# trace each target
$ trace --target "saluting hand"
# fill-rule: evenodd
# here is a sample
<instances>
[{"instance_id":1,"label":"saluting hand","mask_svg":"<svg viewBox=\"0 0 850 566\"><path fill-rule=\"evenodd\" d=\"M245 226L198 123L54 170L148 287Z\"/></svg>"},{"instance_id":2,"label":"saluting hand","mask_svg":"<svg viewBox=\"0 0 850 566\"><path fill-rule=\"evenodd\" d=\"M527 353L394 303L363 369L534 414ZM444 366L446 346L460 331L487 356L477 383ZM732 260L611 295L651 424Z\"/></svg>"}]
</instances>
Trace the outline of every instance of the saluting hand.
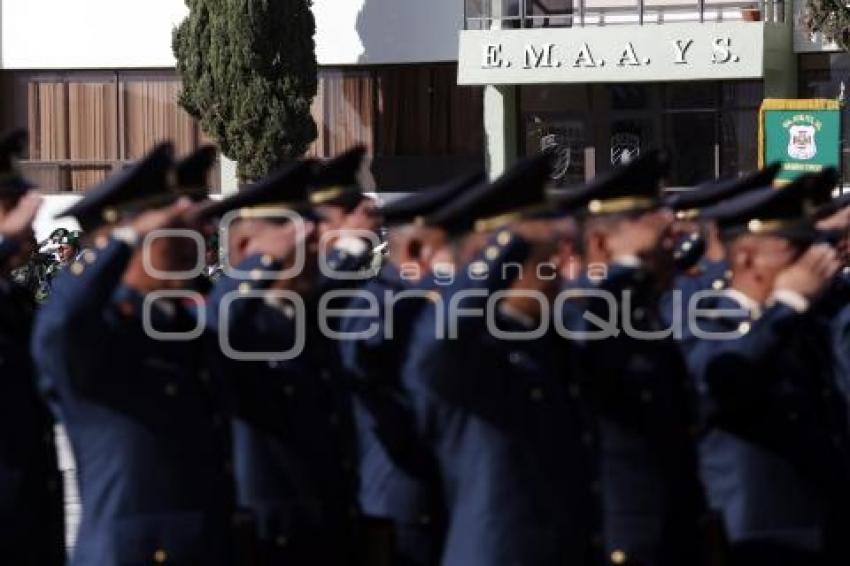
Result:
<instances>
[{"instance_id":1,"label":"saluting hand","mask_svg":"<svg viewBox=\"0 0 850 566\"><path fill-rule=\"evenodd\" d=\"M380 224L380 220L375 203L370 199L364 199L358 206L347 215L339 230L343 232L350 230L353 231L368 231L373 232L377 230Z\"/></svg>"},{"instance_id":2,"label":"saluting hand","mask_svg":"<svg viewBox=\"0 0 850 566\"><path fill-rule=\"evenodd\" d=\"M778 275L774 285L774 290L787 290L795 292L810 300L817 296L825 287L841 266L838 257L834 249L827 244L817 244L812 246L795 262L784 270Z\"/></svg>"},{"instance_id":3,"label":"saluting hand","mask_svg":"<svg viewBox=\"0 0 850 566\"><path fill-rule=\"evenodd\" d=\"M154 231L167 228L171 228L186 225L185 220L186 216L193 207L192 201L187 198L181 198L174 203L168 206L147 211L142 213L133 219L129 225L138 235L141 238Z\"/></svg>"},{"instance_id":4,"label":"saluting hand","mask_svg":"<svg viewBox=\"0 0 850 566\"><path fill-rule=\"evenodd\" d=\"M246 257L254 255L267 255L277 260L284 262L293 256L297 246L312 236L315 231L315 224L311 222L298 223L294 222L288 222L281 225L272 224L262 227L256 235L252 237L245 250ZM303 224L303 230L299 229Z\"/></svg>"},{"instance_id":5,"label":"saluting hand","mask_svg":"<svg viewBox=\"0 0 850 566\"><path fill-rule=\"evenodd\" d=\"M376 233L380 225L380 215L373 200L367 198L360 202L350 213L346 214L338 228L330 232L326 232L330 228L325 224L322 225L322 244L326 251L333 247L340 239L349 236L354 237L363 238L363 232Z\"/></svg>"},{"instance_id":6,"label":"saluting hand","mask_svg":"<svg viewBox=\"0 0 850 566\"><path fill-rule=\"evenodd\" d=\"M817 228L821 230L847 230L850 226L850 207L845 207L831 215L817 222Z\"/></svg>"},{"instance_id":7,"label":"saluting hand","mask_svg":"<svg viewBox=\"0 0 850 566\"><path fill-rule=\"evenodd\" d=\"M43 202L43 198L35 192L29 192L21 198L15 207L4 216L0 221L0 234L6 237L15 239L19 241L29 241L33 233L32 224Z\"/></svg>"},{"instance_id":8,"label":"saluting hand","mask_svg":"<svg viewBox=\"0 0 850 566\"><path fill-rule=\"evenodd\" d=\"M43 202L43 198L39 195L33 192L29 192L19 200L18 204L0 221L0 234L9 237L21 239L29 239L32 233L32 224Z\"/></svg>"},{"instance_id":9,"label":"saluting hand","mask_svg":"<svg viewBox=\"0 0 850 566\"><path fill-rule=\"evenodd\" d=\"M626 220L620 223L618 229L609 234L607 240L608 252L612 258L627 256L643 257L654 251L658 246L662 238L669 229L672 222L672 218L668 211L661 210L644 214L634 219Z\"/></svg>"}]
</instances>

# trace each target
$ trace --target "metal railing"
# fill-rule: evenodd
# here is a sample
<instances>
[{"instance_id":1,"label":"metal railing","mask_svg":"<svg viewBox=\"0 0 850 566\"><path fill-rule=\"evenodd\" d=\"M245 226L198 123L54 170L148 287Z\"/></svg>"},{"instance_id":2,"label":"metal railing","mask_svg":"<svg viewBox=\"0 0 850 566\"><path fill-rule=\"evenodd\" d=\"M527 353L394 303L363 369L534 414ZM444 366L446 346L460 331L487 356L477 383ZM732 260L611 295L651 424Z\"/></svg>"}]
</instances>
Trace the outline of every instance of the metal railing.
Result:
<instances>
[{"instance_id":1,"label":"metal railing","mask_svg":"<svg viewBox=\"0 0 850 566\"><path fill-rule=\"evenodd\" d=\"M785 23L786 0L693 0L689 2L662 0L464 0L464 29L471 30L542 28L575 27L622 24L641 25L688 21L709 22L745 20L772 23Z\"/></svg>"}]
</instances>

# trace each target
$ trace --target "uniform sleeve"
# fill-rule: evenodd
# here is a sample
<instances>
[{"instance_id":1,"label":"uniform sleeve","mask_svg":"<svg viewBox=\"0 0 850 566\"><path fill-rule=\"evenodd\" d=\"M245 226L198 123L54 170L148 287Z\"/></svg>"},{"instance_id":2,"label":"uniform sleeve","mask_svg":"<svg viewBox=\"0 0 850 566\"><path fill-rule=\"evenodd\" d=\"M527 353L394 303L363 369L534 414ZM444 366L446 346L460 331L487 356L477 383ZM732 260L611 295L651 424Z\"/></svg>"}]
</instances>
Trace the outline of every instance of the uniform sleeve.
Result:
<instances>
[{"instance_id":1,"label":"uniform sleeve","mask_svg":"<svg viewBox=\"0 0 850 566\"><path fill-rule=\"evenodd\" d=\"M357 253L352 249L341 247L334 247L328 253L326 260L327 268L337 273L350 274L360 272L370 264L371 256L371 251L366 245L361 253ZM338 289L353 288L358 287L363 283L363 279L354 279L335 277L331 274L320 274L316 287L318 294Z\"/></svg>"},{"instance_id":2,"label":"uniform sleeve","mask_svg":"<svg viewBox=\"0 0 850 566\"><path fill-rule=\"evenodd\" d=\"M361 340L342 340L339 345L341 361L347 378L352 382L352 389L356 400L369 417L357 425L369 429L395 464L414 477L427 477L431 470L426 449L420 445L420 441L416 433L415 422L409 403L401 387L401 373L404 360L404 349L409 342L401 336L407 335L398 328L393 329L392 339L385 331L382 308L376 317L347 317L341 329L347 333L366 332L371 324L376 323L380 326L374 336ZM365 299L354 298L351 307L362 308L367 307ZM394 319L399 324L413 324L413 320L406 320L402 315ZM374 286L367 286L367 291L379 292Z\"/></svg>"},{"instance_id":3,"label":"uniform sleeve","mask_svg":"<svg viewBox=\"0 0 850 566\"><path fill-rule=\"evenodd\" d=\"M471 393L480 375L458 374L454 361L474 355L477 343L487 332L484 310L491 294L509 288L519 271L513 267L508 270L509 264L521 264L528 257L529 245L524 239L504 230L491 239L478 258L456 274L452 285L445 290L439 299L425 306L416 320L403 364L402 383L411 402L411 410L416 414L418 430L430 430L435 407L468 407L472 400ZM461 310L470 310L466 316Z\"/></svg>"},{"instance_id":4,"label":"uniform sleeve","mask_svg":"<svg viewBox=\"0 0 850 566\"><path fill-rule=\"evenodd\" d=\"M833 344L833 348L836 353L835 360L837 372L838 380L837 384L847 399L850 399L850 306L845 306L832 320L831 325L831 329Z\"/></svg>"},{"instance_id":5,"label":"uniform sleeve","mask_svg":"<svg viewBox=\"0 0 850 566\"><path fill-rule=\"evenodd\" d=\"M248 279L237 279L224 274L215 285L207 301L208 315L207 319L212 331L220 336L220 342L226 340L235 350L249 352L278 352L287 350L295 341L297 329L296 309L275 298L270 294L262 293L270 288L274 281L261 279L258 275L262 271L272 271L281 269L281 264L267 257L255 256L247 259L238 266L239 270L249 274Z\"/></svg>"},{"instance_id":6,"label":"uniform sleeve","mask_svg":"<svg viewBox=\"0 0 850 566\"><path fill-rule=\"evenodd\" d=\"M274 281L256 278L258 271L273 271L281 268L281 264L268 258L257 255L247 259L236 268L249 274L248 279L237 279L227 275L220 277L207 301L209 328L219 337L219 346L225 341L237 352L250 354L287 351L293 346L298 330L294 320L280 304L274 302L268 297L247 296L251 293L267 290ZM245 360L232 358L219 347L211 352L211 366L220 377L228 393L229 409L238 416L262 428L282 434L292 434L291 430L281 428L284 422L279 413L281 407L286 406L286 394L279 380L273 379L286 369L286 365L271 367L272 360ZM222 316L223 309L227 309L228 315Z\"/></svg>"},{"instance_id":7,"label":"uniform sleeve","mask_svg":"<svg viewBox=\"0 0 850 566\"><path fill-rule=\"evenodd\" d=\"M103 311L109 303L114 292L120 283L133 251L125 242L110 239L104 247L90 251L82 258L73 262L68 268L61 271L54 281L50 301L58 306L72 323L81 319L102 318Z\"/></svg>"},{"instance_id":8,"label":"uniform sleeve","mask_svg":"<svg viewBox=\"0 0 850 566\"><path fill-rule=\"evenodd\" d=\"M486 323L486 317L482 314L472 314L465 316L462 311L484 311L489 299L494 293L508 289L516 278L529 252L530 246L522 237L507 231L502 231L490 239L482 252L470 263L457 270L454 281L442 294L442 300L434 307L442 310L442 320L447 336L463 337L465 335L474 334L476 329L482 329Z\"/></svg>"},{"instance_id":9,"label":"uniform sleeve","mask_svg":"<svg viewBox=\"0 0 850 566\"><path fill-rule=\"evenodd\" d=\"M737 324L724 324L722 320L702 322L700 332L724 333L731 338L706 338L690 340L685 346L685 354L690 372L695 380L699 393L711 401L716 412L748 408L754 403L758 403L759 393L773 377L758 369L780 352L799 329L804 316L785 304L777 303L767 309L757 321Z\"/></svg>"},{"instance_id":10,"label":"uniform sleeve","mask_svg":"<svg viewBox=\"0 0 850 566\"><path fill-rule=\"evenodd\" d=\"M639 429L656 422L647 414L657 407L671 408L680 403L687 403L687 367L678 346L664 331L653 290L654 284L652 275L639 266L610 265L606 277L591 283L591 289L603 296L589 295L585 305L587 315L583 327L589 334L576 350L583 389L594 403L598 411L630 427Z\"/></svg>"},{"instance_id":11,"label":"uniform sleeve","mask_svg":"<svg viewBox=\"0 0 850 566\"><path fill-rule=\"evenodd\" d=\"M692 298L698 292L714 289L718 291L726 287L726 272L729 265L724 261L709 261L705 260L700 263L701 270L697 275L685 274L680 275L675 278L671 289L661 296L660 313L663 322L668 325L674 321L674 308L679 307L682 313L686 313ZM680 297L680 302L673 301L676 294Z\"/></svg>"},{"instance_id":12,"label":"uniform sleeve","mask_svg":"<svg viewBox=\"0 0 850 566\"><path fill-rule=\"evenodd\" d=\"M18 242L11 238L0 236L0 263L5 263L20 250L20 246Z\"/></svg>"},{"instance_id":13,"label":"uniform sleeve","mask_svg":"<svg viewBox=\"0 0 850 566\"><path fill-rule=\"evenodd\" d=\"M270 257L257 254L247 258L235 268L238 272L249 274L247 278L237 278L223 273L211 290L207 302L207 320L211 330L215 332L233 330L238 332L255 314L265 304L261 299L255 298L240 299L239 297L268 289L273 283L273 279L262 279L262 273L266 271L274 271L282 269L282 263L274 260ZM228 328L220 328L224 308L226 309Z\"/></svg>"},{"instance_id":14,"label":"uniform sleeve","mask_svg":"<svg viewBox=\"0 0 850 566\"><path fill-rule=\"evenodd\" d=\"M98 250L91 250L80 260L76 261L56 277L52 293L38 314L32 340L33 358L39 370L39 383L42 390L48 391L63 384L57 382L67 376L79 391L93 391L94 378L100 375L98 366L104 356L92 356L91 341L94 336L106 341L110 335L106 320L105 313L114 292L121 280L132 253L131 249L126 243L112 239Z\"/></svg>"},{"instance_id":15,"label":"uniform sleeve","mask_svg":"<svg viewBox=\"0 0 850 566\"><path fill-rule=\"evenodd\" d=\"M379 306L376 316L347 316L341 321L340 330L348 336L360 335L364 337L357 339L347 339L339 341L338 347L341 363L348 376L360 383L374 381L391 370L392 351L388 351L392 346L383 325L384 298L378 294L372 286L368 285L362 290L367 293L374 293ZM351 299L348 305L349 310L363 310L368 309L370 305L368 300L359 296Z\"/></svg>"}]
</instances>

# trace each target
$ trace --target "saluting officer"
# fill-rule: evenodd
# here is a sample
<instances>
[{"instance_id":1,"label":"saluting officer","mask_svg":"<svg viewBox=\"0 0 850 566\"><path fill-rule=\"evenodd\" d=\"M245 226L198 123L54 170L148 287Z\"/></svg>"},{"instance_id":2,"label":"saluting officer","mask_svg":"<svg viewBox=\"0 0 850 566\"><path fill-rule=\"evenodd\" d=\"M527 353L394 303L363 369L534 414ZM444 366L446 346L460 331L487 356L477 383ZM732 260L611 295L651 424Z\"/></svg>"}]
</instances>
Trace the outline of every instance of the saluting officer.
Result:
<instances>
[{"instance_id":1,"label":"saluting officer","mask_svg":"<svg viewBox=\"0 0 850 566\"><path fill-rule=\"evenodd\" d=\"M77 257L80 251L80 243L79 239L70 233L60 236L57 242L58 246L58 260L50 265L45 272L48 286L51 286L54 279L58 273L69 266Z\"/></svg>"},{"instance_id":2,"label":"saluting officer","mask_svg":"<svg viewBox=\"0 0 850 566\"><path fill-rule=\"evenodd\" d=\"M833 170L815 177L805 177L780 190L767 187L721 203L703 212L717 222L727 246L733 276L728 290L701 303L699 326L704 335L689 342L688 361L701 398L702 417L709 430L701 442L701 469L711 505L722 511L731 544L733 564L834 565L846 563L846 534L850 525L850 493L846 402L839 392L832 355L828 320L822 316L820 300L839 266L835 252L828 244L816 243L821 237L806 214L814 194L831 192L837 178Z\"/></svg>"},{"instance_id":3,"label":"saluting officer","mask_svg":"<svg viewBox=\"0 0 850 566\"><path fill-rule=\"evenodd\" d=\"M366 151L365 147L358 145L333 158L317 164L314 176L310 183L309 201L317 210L320 216L323 229L337 230L342 228L348 215L358 206L369 199L363 192L360 180L362 173Z\"/></svg>"},{"instance_id":4,"label":"saluting officer","mask_svg":"<svg viewBox=\"0 0 850 566\"><path fill-rule=\"evenodd\" d=\"M391 522L393 546L385 560L397 566L430 565L439 563L445 521L437 470L427 450L416 437L414 417L400 377L413 326L430 293L436 292L433 270L434 263L445 265L449 260L447 236L441 226L425 224L425 217L483 180L483 173L474 173L453 180L443 185L424 189L415 194L384 206L381 210L384 225L388 227L389 255L377 276L365 284L360 295L352 299L346 308L355 313L344 320L341 329L345 336L340 345L345 372L354 390L354 411L358 437L359 499L363 513L368 519L380 518Z\"/></svg>"},{"instance_id":5,"label":"saluting officer","mask_svg":"<svg viewBox=\"0 0 850 566\"><path fill-rule=\"evenodd\" d=\"M174 168L173 179L183 192L190 192L194 194L205 194L209 192L209 179L211 170L217 158L217 151L215 147L207 145L199 148L175 163ZM210 242L205 239L216 230L208 225L201 224L193 227L205 238L204 247L204 268L202 272L197 274L187 288L205 295L209 293L217 273L209 268ZM197 222L199 218L197 209L193 214L193 222ZM217 243L215 249L217 255ZM214 334L215 329L211 329Z\"/></svg>"},{"instance_id":6,"label":"saluting officer","mask_svg":"<svg viewBox=\"0 0 850 566\"><path fill-rule=\"evenodd\" d=\"M14 131L0 138L0 367L2 387L0 417L0 525L0 558L4 563L26 566L57 566L65 562L61 477L58 470L52 417L38 394L33 367L29 354L29 342L35 305L30 294L11 280L10 271L25 262L32 251L29 247L34 240L31 226L41 202L41 198L30 192L32 185L26 181L16 167L15 160L26 143L26 131Z\"/></svg>"},{"instance_id":7,"label":"saluting officer","mask_svg":"<svg viewBox=\"0 0 850 566\"><path fill-rule=\"evenodd\" d=\"M424 220L428 224L441 226L451 237L458 254L455 280L423 310L414 330L402 375L421 444L426 445L436 463L448 518L446 538L441 563L450 566L506 564L585 564L588 557L589 530L593 528L591 481L584 466L588 459L582 439L586 430L582 416L568 390L566 350L553 337L547 303L558 290L557 265L546 264L558 250L543 190L551 169L546 156L523 161L496 181L471 188ZM512 339L519 334L527 339Z\"/></svg>"},{"instance_id":8,"label":"saluting officer","mask_svg":"<svg viewBox=\"0 0 850 566\"><path fill-rule=\"evenodd\" d=\"M319 290L329 290L337 283L329 278L326 286L320 286L317 217L309 201L307 189L313 181L315 162L294 163L206 210L206 215L221 216L227 227L227 266L209 298L212 314L232 349L218 366L230 385L235 406L234 439L238 501L253 511L257 521L261 564L345 565L355 561L357 520L355 455L349 391L339 379L335 353L317 326ZM355 270L369 251L364 244L360 256L346 253L346 258L332 268ZM294 264L298 255L304 259L300 267ZM281 270L296 270L283 277ZM346 241L344 233L337 243Z\"/></svg>"},{"instance_id":9,"label":"saluting officer","mask_svg":"<svg viewBox=\"0 0 850 566\"><path fill-rule=\"evenodd\" d=\"M331 270L343 272L357 271L368 267L372 257L370 253L374 241L370 241L371 236L376 238L380 218L376 211L376 203L364 193L360 182L365 164L366 149L362 146L356 146L335 157L317 164L310 185L309 201L317 211L319 235L327 265ZM320 286L328 284L330 288L341 288L340 278L324 276ZM359 286L358 280L349 280L348 288ZM346 235L352 231L359 231L359 236Z\"/></svg>"},{"instance_id":10,"label":"saluting officer","mask_svg":"<svg viewBox=\"0 0 850 566\"><path fill-rule=\"evenodd\" d=\"M833 344L836 374L839 381L839 387L850 404L850 309L847 305L847 298L850 291L850 194L843 194L821 205L812 213L811 217L821 235L820 240L830 243L835 250L840 264L840 269L829 285L824 298L818 302L832 305L826 312L837 312L830 322L833 329ZM819 311L825 310L822 306Z\"/></svg>"},{"instance_id":11,"label":"saluting officer","mask_svg":"<svg viewBox=\"0 0 850 566\"><path fill-rule=\"evenodd\" d=\"M174 202L184 190L172 183L172 147L163 143L136 164L111 177L89 191L83 199L62 214L75 217L93 240L93 247L57 277L51 298L38 315L32 346L43 393L67 430L78 467L83 513L72 564L101 565L168 563L216 565L233 564L232 541L234 514L229 429L222 413L220 391L205 364L205 337L187 341L184 337L195 334L199 323L177 299L154 296L158 291L180 291L187 282L167 277L168 272L191 270L196 261L192 240L154 233L161 229L190 229L183 219L193 205L184 198ZM181 335L183 341L157 336Z\"/></svg>"},{"instance_id":12,"label":"saluting officer","mask_svg":"<svg viewBox=\"0 0 850 566\"><path fill-rule=\"evenodd\" d=\"M697 474L694 401L684 361L675 342L664 333L659 310L659 295L668 288L672 273L672 257L668 230L672 219L660 201L660 186L669 166L665 153L650 151L625 166L601 176L570 194L564 204L577 210L583 230L583 248L587 274L579 287L592 291L581 308L614 326L616 333L585 321L586 338L580 342L581 397L594 417L598 436L596 460L603 519L603 540L606 560L612 564L638 564L646 566L674 566L699 564L704 551L700 528L705 517L704 497ZM565 315L573 324L577 317L571 308Z\"/></svg>"},{"instance_id":13,"label":"saluting officer","mask_svg":"<svg viewBox=\"0 0 850 566\"><path fill-rule=\"evenodd\" d=\"M781 164L773 164L765 168L740 177L709 181L696 187L667 195L664 201L666 206L674 211L676 219L672 227L673 236L677 238L674 249L676 273L671 290L662 297L662 316L666 324L672 322L673 295L677 293L681 308L686 309L691 298L698 292L710 289L719 290L724 288L728 282L729 271L723 246L714 223L701 218L701 210L751 190L771 185L781 168Z\"/></svg>"}]
</instances>

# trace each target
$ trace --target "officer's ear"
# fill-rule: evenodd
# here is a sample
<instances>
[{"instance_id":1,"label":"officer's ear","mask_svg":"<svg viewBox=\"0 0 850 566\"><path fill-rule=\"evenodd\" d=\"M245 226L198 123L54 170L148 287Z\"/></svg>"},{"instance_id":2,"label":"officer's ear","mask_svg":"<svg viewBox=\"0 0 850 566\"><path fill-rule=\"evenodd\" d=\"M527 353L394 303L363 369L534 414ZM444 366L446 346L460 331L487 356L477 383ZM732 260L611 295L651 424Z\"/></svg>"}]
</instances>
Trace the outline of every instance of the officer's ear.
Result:
<instances>
[{"instance_id":1,"label":"officer's ear","mask_svg":"<svg viewBox=\"0 0 850 566\"><path fill-rule=\"evenodd\" d=\"M406 256L412 261L418 264L423 268L429 268L436 251L432 245L424 239L419 237L411 237L406 243Z\"/></svg>"},{"instance_id":2,"label":"officer's ear","mask_svg":"<svg viewBox=\"0 0 850 566\"><path fill-rule=\"evenodd\" d=\"M419 238L410 238L406 243L407 250L406 251L406 255L410 258L419 261L421 260L424 244Z\"/></svg>"},{"instance_id":3,"label":"officer's ear","mask_svg":"<svg viewBox=\"0 0 850 566\"><path fill-rule=\"evenodd\" d=\"M20 196L5 196L0 198L0 215L4 216L14 209L17 205L20 200Z\"/></svg>"},{"instance_id":4,"label":"officer's ear","mask_svg":"<svg viewBox=\"0 0 850 566\"><path fill-rule=\"evenodd\" d=\"M756 259L755 248L750 243L742 239L740 239L731 244L731 252L729 255L730 264L733 269L738 271L750 269L755 265L755 257Z\"/></svg>"},{"instance_id":5,"label":"officer's ear","mask_svg":"<svg viewBox=\"0 0 850 566\"><path fill-rule=\"evenodd\" d=\"M596 227L590 227L585 231L584 244L584 249L587 257L597 260L602 260L608 255L607 238L606 232Z\"/></svg>"},{"instance_id":6,"label":"officer's ear","mask_svg":"<svg viewBox=\"0 0 850 566\"><path fill-rule=\"evenodd\" d=\"M227 248L228 256L232 260L236 257L236 263L244 259L247 248L251 241L253 232L250 230L245 229L245 222L241 222L232 226L228 237Z\"/></svg>"}]
</instances>

